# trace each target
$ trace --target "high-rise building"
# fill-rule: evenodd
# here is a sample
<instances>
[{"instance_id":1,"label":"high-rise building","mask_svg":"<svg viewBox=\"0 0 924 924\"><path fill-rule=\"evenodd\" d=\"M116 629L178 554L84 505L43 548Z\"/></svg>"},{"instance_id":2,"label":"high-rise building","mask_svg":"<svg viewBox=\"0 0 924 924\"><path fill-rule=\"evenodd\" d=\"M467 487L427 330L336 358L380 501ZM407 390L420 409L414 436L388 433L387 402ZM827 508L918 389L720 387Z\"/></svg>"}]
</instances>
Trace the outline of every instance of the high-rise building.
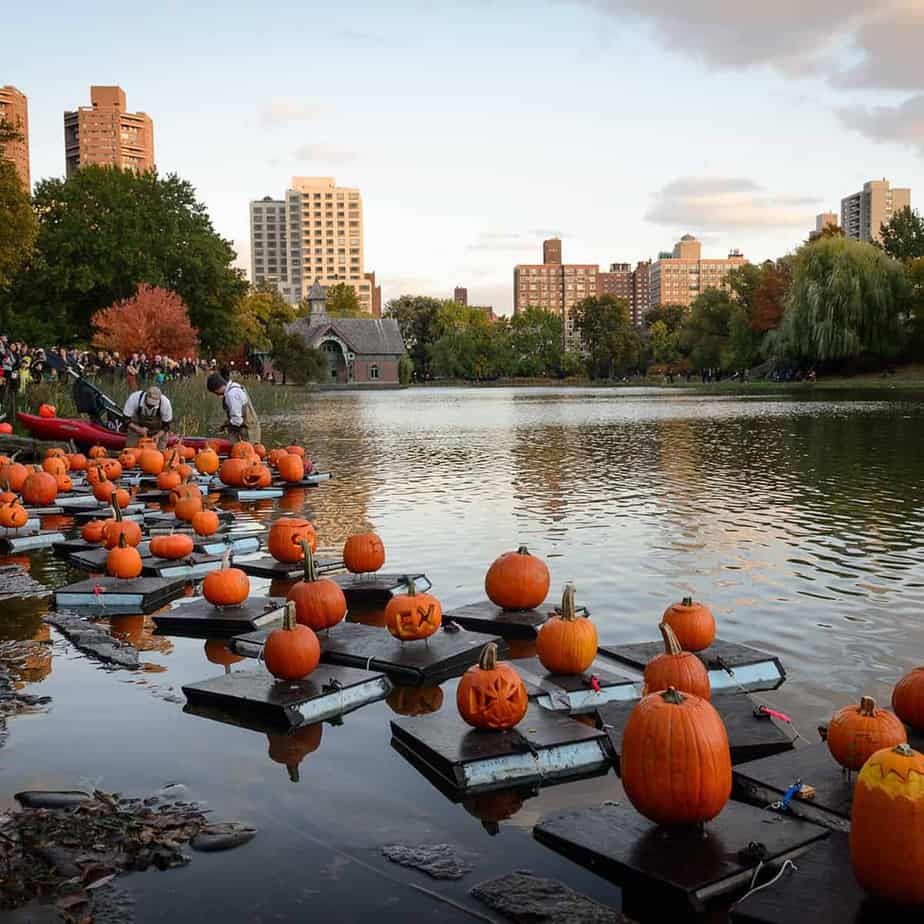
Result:
<instances>
[{"instance_id":1,"label":"high-rise building","mask_svg":"<svg viewBox=\"0 0 924 924\"><path fill-rule=\"evenodd\" d=\"M727 289L726 277L729 271L748 262L739 251L731 251L726 259L712 258L703 259L701 253L701 243L690 234L683 236L671 252L661 253L650 269L650 306L671 305L689 306L697 296L709 289Z\"/></svg>"},{"instance_id":2,"label":"high-rise building","mask_svg":"<svg viewBox=\"0 0 924 924\"><path fill-rule=\"evenodd\" d=\"M833 229L839 227L839 217L836 213L830 212L825 212L817 215L815 229L809 233L809 241L813 241L821 237L827 229Z\"/></svg>"},{"instance_id":3,"label":"high-rise building","mask_svg":"<svg viewBox=\"0 0 924 924\"><path fill-rule=\"evenodd\" d=\"M31 192L29 149L28 102L26 96L13 86L7 85L0 87L0 119L13 127L20 136L20 140L10 142L4 146L4 157L13 163L26 192Z\"/></svg>"},{"instance_id":4,"label":"high-rise building","mask_svg":"<svg viewBox=\"0 0 924 924\"><path fill-rule=\"evenodd\" d=\"M881 225L889 221L894 214L905 208L910 208L911 194L910 188L892 188L887 179L866 182L861 191L841 199L841 226L848 238L869 242L879 242Z\"/></svg>"},{"instance_id":5,"label":"high-rise building","mask_svg":"<svg viewBox=\"0 0 924 924\"><path fill-rule=\"evenodd\" d=\"M275 284L288 303L299 304L317 279L325 287L344 283L355 289L360 307L371 315L375 309L375 283L364 270L362 201L359 189L336 186L334 177L294 177L283 201L270 198L250 202L252 279L254 283Z\"/></svg>"},{"instance_id":6,"label":"high-rise building","mask_svg":"<svg viewBox=\"0 0 924 924\"><path fill-rule=\"evenodd\" d=\"M153 121L143 112L127 112L126 94L119 86L91 86L91 105L64 114L66 169L68 177L81 167L89 165L111 166L143 172L154 168L154 152Z\"/></svg>"},{"instance_id":7,"label":"high-rise building","mask_svg":"<svg viewBox=\"0 0 924 924\"><path fill-rule=\"evenodd\" d=\"M454 290L453 301L458 304L464 306L468 306L468 292L466 287L457 286Z\"/></svg>"},{"instance_id":8,"label":"high-rise building","mask_svg":"<svg viewBox=\"0 0 924 924\"><path fill-rule=\"evenodd\" d=\"M628 263L612 263L608 272L598 272L597 277L597 295L609 294L626 300L629 306L632 323L637 326L641 324L645 314L650 307L649 288L650 261L639 261L634 268Z\"/></svg>"},{"instance_id":9,"label":"high-rise building","mask_svg":"<svg viewBox=\"0 0 924 924\"><path fill-rule=\"evenodd\" d=\"M563 321L565 347L570 347L577 343L571 310L575 304L597 294L597 282L598 266L590 264L562 264L561 240L552 239L543 242L543 264L517 265L514 269L514 312L518 313L530 307L538 307L562 317Z\"/></svg>"}]
</instances>

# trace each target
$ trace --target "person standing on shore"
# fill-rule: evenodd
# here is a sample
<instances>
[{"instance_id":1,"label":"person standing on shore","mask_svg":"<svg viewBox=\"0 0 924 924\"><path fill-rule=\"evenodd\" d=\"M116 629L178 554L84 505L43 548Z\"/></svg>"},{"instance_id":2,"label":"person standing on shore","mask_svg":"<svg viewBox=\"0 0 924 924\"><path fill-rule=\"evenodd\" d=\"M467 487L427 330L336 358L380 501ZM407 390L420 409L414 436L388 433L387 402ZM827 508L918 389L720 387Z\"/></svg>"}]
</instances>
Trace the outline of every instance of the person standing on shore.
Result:
<instances>
[{"instance_id":1,"label":"person standing on shore","mask_svg":"<svg viewBox=\"0 0 924 924\"><path fill-rule=\"evenodd\" d=\"M172 405L157 386L151 386L144 390L139 390L132 393L127 400L123 410L124 415L128 418L126 437L126 447L137 446L141 437L149 437L155 440L156 447L163 450L166 446L172 420Z\"/></svg>"},{"instance_id":2,"label":"person standing on shore","mask_svg":"<svg viewBox=\"0 0 924 924\"><path fill-rule=\"evenodd\" d=\"M206 384L208 391L222 398L227 420L221 429L226 430L231 443L246 442L260 442L261 436L260 423L248 394L244 388L236 381L228 382L219 372L214 372L208 376Z\"/></svg>"}]
</instances>

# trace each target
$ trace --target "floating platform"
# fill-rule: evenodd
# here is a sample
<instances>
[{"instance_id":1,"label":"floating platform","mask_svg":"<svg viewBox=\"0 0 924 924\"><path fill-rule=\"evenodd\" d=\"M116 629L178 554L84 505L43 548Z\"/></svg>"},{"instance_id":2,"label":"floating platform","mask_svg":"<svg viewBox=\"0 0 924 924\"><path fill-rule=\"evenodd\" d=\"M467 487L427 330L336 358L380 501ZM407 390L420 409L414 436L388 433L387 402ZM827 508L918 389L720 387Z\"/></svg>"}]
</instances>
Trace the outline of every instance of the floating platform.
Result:
<instances>
[{"instance_id":1,"label":"floating platform","mask_svg":"<svg viewBox=\"0 0 924 924\"><path fill-rule=\"evenodd\" d=\"M432 686L462 674L468 667L477 662L482 648L489 641L497 642L500 656L506 654L506 645L500 637L493 639L460 630L452 633L440 630L426 640L402 643L381 628L357 623L341 622L326 633L319 633L322 662L379 671L405 686ZM268 629L234 636L229 644L231 651L246 657L260 658Z\"/></svg>"},{"instance_id":2,"label":"floating platform","mask_svg":"<svg viewBox=\"0 0 924 924\"><path fill-rule=\"evenodd\" d=\"M278 598L262 597L250 597L239 606L217 608L203 598L197 598L183 603L156 615L154 619L159 634L210 638L227 637L256 630L264 627L268 630L282 624L285 601Z\"/></svg>"},{"instance_id":3,"label":"floating platform","mask_svg":"<svg viewBox=\"0 0 924 924\"><path fill-rule=\"evenodd\" d=\"M295 482L286 482L279 479L274 479L274 485L285 489L291 489L317 486L322 483L331 479L331 472L314 472Z\"/></svg>"},{"instance_id":4,"label":"floating platform","mask_svg":"<svg viewBox=\"0 0 924 924\"><path fill-rule=\"evenodd\" d=\"M262 544L260 535L243 535L227 534L223 536L203 538L194 537L194 550L203 554L223 555L230 543L233 556L249 554L260 550Z\"/></svg>"},{"instance_id":5,"label":"floating platform","mask_svg":"<svg viewBox=\"0 0 924 924\"><path fill-rule=\"evenodd\" d=\"M280 498L284 495L284 491L282 487L258 488L253 489L230 487L224 487L221 492L223 497L242 502L249 502L270 499Z\"/></svg>"},{"instance_id":6,"label":"floating platform","mask_svg":"<svg viewBox=\"0 0 924 924\"><path fill-rule=\"evenodd\" d=\"M0 551L13 554L49 547L65 539L63 534L57 531L20 531L19 535L6 535L0 536Z\"/></svg>"},{"instance_id":7,"label":"floating platform","mask_svg":"<svg viewBox=\"0 0 924 924\"><path fill-rule=\"evenodd\" d=\"M281 728L294 728L341 716L366 704L385 698L392 689L391 683L384 675L359 669L330 665L320 665L307 679L291 682L277 681L264 669L249 671L236 671L211 679L183 686L189 707L220 711L228 716L247 714L260 722Z\"/></svg>"},{"instance_id":8,"label":"floating platform","mask_svg":"<svg viewBox=\"0 0 924 924\"><path fill-rule=\"evenodd\" d=\"M92 572L105 572L106 561L109 550L97 543L92 545L88 543L87 547L70 553L67 557L71 564L78 568Z\"/></svg>"},{"instance_id":9,"label":"floating platform","mask_svg":"<svg viewBox=\"0 0 924 924\"><path fill-rule=\"evenodd\" d=\"M514 729L499 732L476 730L467 725L452 706L429 715L393 719L391 723L393 747L427 776L434 775L459 795L465 795L528 784L541 784L592 775L608 769L612 763L608 740L602 732L564 716L553 714L532 703L522 722Z\"/></svg>"},{"instance_id":10,"label":"floating platform","mask_svg":"<svg viewBox=\"0 0 924 924\"><path fill-rule=\"evenodd\" d=\"M618 701L637 701L639 693L636 679L614 672L597 659L583 675L554 675L549 673L537 658L516 660L515 665L526 685L529 696L546 709L574 714L589 713L607 703Z\"/></svg>"},{"instance_id":11,"label":"floating platform","mask_svg":"<svg viewBox=\"0 0 924 924\"><path fill-rule=\"evenodd\" d=\"M167 578L189 580L201 577L211 572L219 569L222 565L223 556L192 552L192 554L182 559L177 560L149 557L142 559L142 574Z\"/></svg>"},{"instance_id":12,"label":"floating platform","mask_svg":"<svg viewBox=\"0 0 924 924\"><path fill-rule=\"evenodd\" d=\"M380 573L359 575L350 573L333 575L332 579L342 588L348 602L357 601L386 600L395 595L407 592L410 580L414 580L417 592L427 592L433 585L424 573L384 574Z\"/></svg>"},{"instance_id":13,"label":"floating platform","mask_svg":"<svg viewBox=\"0 0 924 924\"><path fill-rule=\"evenodd\" d=\"M18 529L0 527L0 537L7 538L18 538L22 536L33 535L39 531L41 526L41 518L35 517L27 520L26 524Z\"/></svg>"},{"instance_id":14,"label":"floating platform","mask_svg":"<svg viewBox=\"0 0 924 924\"><path fill-rule=\"evenodd\" d=\"M254 560L237 562L236 566L251 576L270 579L289 580L297 580L303 577L304 568L302 563L287 563L279 562L271 556L267 555ZM342 558L329 559L325 558L314 558L316 569L319 574L324 574L344 568Z\"/></svg>"},{"instance_id":15,"label":"floating platform","mask_svg":"<svg viewBox=\"0 0 924 924\"><path fill-rule=\"evenodd\" d=\"M716 639L710 647L697 653L707 668L712 692L731 690L753 692L777 689L786 679L785 671L778 657L749 646ZM600 653L628 665L641 673L650 659L664 652L663 642L654 642L624 645L604 644L599 647Z\"/></svg>"},{"instance_id":16,"label":"floating platform","mask_svg":"<svg viewBox=\"0 0 924 924\"><path fill-rule=\"evenodd\" d=\"M96 507L89 509L83 509L67 512L72 513L76 523L83 524L96 519L108 519L112 517L112 512L109 505L97 503ZM123 518L139 522L143 520L146 509L143 504L133 503L122 510Z\"/></svg>"},{"instance_id":17,"label":"floating platform","mask_svg":"<svg viewBox=\"0 0 924 924\"><path fill-rule=\"evenodd\" d=\"M755 712L759 704L746 693L726 693L713 696L711 701L724 722L728 736L733 765L793 750L793 741L783 725L768 715L760 715ZM629 717L638 700L634 700L627 702L617 702L600 706L596 711L601 727L608 735L615 754L618 773L623 733Z\"/></svg>"},{"instance_id":18,"label":"floating platform","mask_svg":"<svg viewBox=\"0 0 924 924\"><path fill-rule=\"evenodd\" d=\"M54 594L55 609L68 610L77 610L84 614L105 615L149 614L184 594L185 582L181 580L170 580L153 577L141 577L130 580L123 580L107 576L99 576L60 588Z\"/></svg>"},{"instance_id":19,"label":"floating platform","mask_svg":"<svg viewBox=\"0 0 924 924\"><path fill-rule=\"evenodd\" d=\"M720 816L705 825L705 835L699 826L665 829L644 818L627 802L600 805L542 819L534 828L533 835L542 844L623 888L623 911L634 918L633 907L643 909L644 920L670 920L705 911L714 900L747 889L761 858L765 866L778 867L784 860L799 856L828 835L827 830L798 818L771 815L759 808L734 802L727 803Z\"/></svg>"},{"instance_id":20,"label":"floating platform","mask_svg":"<svg viewBox=\"0 0 924 924\"><path fill-rule=\"evenodd\" d=\"M74 494L60 495L55 499L55 504L63 510L68 512L76 510L95 509L108 509L108 505L103 504L91 493L80 494L75 492Z\"/></svg>"},{"instance_id":21,"label":"floating platform","mask_svg":"<svg viewBox=\"0 0 924 924\"><path fill-rule=\"evenodd\" d=\"M730 913L731 924L850 924L881 924L889 920L901 920L909 914L916 916L912 908L901 909L875 901L861 888L852 872L849 854L849 840L846 834L831 832L828 837L816 844L799 858L796 869L788 867L778 881L755 892L734 905Z\"/></svg>"},{"instance_id":22,"label":"floating platform","mask_svg":"<svg viewBox=\"0 0 924 924\"><path fill-rule=\"evenodd\" d=\"M734 792L736 798L761 806L766 806L783 800L786 793L798 781L815 789L815 796L811 799L791 798L788 813L817 823L837 831L849 831L853 791L856 780L856 773L849 778L845 770L832 757L825 743L817 743L785 753L739 765L733 772Z\"/></svg>"},{"instance_id":23,"label":"floating platform","mask_svg":"<svg viewBox=\"0 0 924 924\"><path fill-rule=\"evenodd\" d=\"M24 506L29 518L30 519L46 516L60 515L64 512L63 507L56 505L47 505L45 506Z\"/></svg>"},{"instance_id":24,"label":"floating platform","mask_svg":"<svg viewBox=\"0 0 924 924\"><path fill-rule=\"evenodd\" d=\"M535 609L523 610L505 610L497 606L489 600L483 600L447 611L443 616L444 620L450 620L471 631L500 635L504 637L533 639L537 637L540 628L548 620L550 613L559 611L560 607L555 600L550 600ZM582 605L576 608L580 615L589 615L589 611Z\"/></svg>"},{"instance_id":25,"label":"floating platform","mask_svg":"<svg viewBox=\"0 0 924 924\"><path fill-rule=\"evenodd\" d=\"M145 526L150 529L190 529L189 522L178 520L173 512L166 512L154 509L143 508ZM214 510L221 524L230 525L234 518L233 512L222 510Z\"/></svg>"}]
</instances>

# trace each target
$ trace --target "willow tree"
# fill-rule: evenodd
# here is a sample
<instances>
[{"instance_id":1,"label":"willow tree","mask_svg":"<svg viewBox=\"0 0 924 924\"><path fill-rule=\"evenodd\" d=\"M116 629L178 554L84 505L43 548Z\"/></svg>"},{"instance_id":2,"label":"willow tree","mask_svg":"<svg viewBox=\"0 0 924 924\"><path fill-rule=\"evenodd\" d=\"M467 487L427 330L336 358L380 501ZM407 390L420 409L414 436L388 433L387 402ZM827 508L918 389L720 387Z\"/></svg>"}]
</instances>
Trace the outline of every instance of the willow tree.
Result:
<instances>
[{"instance_id":1,"label":"willow tree","mask_svg":"<svg viewBox=\"0 0 924 924\"><path fill-rule=\"evenodd\" d=\"M803 246L795 256L787 310L783 323L783 339L787 353L802 361L817 363L845 360L863 355L886 358L894 355L901 349L903 329L902 313L907 307L908 286L902 265L872 245L843 238L825 238Z\"/></svg>"}]
</instances>

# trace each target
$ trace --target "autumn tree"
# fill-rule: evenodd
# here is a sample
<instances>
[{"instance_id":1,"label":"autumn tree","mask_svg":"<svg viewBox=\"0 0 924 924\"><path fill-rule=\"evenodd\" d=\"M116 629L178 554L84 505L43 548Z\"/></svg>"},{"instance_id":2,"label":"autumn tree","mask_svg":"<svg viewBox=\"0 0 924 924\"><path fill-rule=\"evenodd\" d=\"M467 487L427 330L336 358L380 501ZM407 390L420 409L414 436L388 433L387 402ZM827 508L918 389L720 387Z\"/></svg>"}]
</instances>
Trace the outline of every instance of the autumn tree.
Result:
<instances>
[{"instance_id":1,"label":"autumn tree","mask_svg":"<svg viewBox=\"0 0 924 924\"><path fill-rule=\"evenodd\" d=\"M136 294L94 314L90 321L94 331L93 346L126 354L143 351L149 355L161 354L176 358L195 356L198 350L198 334L191 324L188 309L182 298L174 292L158 287L141 285Z\"/></svg>"}]
</instances>

